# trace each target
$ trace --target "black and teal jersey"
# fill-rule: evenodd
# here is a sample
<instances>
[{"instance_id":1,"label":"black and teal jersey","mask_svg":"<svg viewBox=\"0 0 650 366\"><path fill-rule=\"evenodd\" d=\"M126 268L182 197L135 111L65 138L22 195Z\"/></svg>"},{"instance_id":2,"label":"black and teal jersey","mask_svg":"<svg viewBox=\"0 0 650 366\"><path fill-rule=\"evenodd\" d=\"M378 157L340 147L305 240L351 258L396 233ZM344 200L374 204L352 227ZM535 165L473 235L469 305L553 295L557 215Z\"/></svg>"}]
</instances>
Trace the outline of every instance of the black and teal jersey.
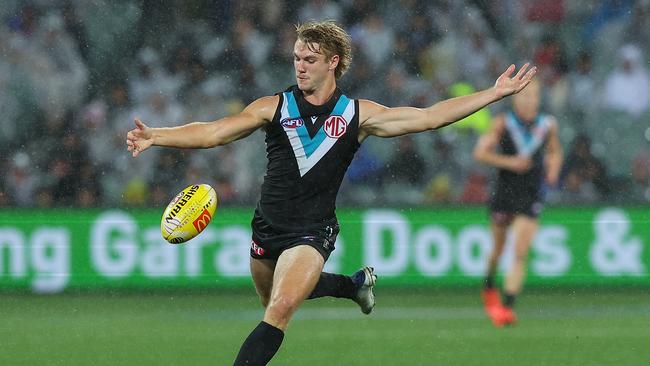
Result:
<instances>
[{"instance_id":1,"label":"black and teal jersey","mask_svg":"<svg viewBox=\"0 0 650 366\"><path fill-rule=\"evenodd\" d=\"M282 229L295 231L323 225L335 221L335 200L343 178L359 146L358 137L358 101L348 98L337 88L328 102L319 106L310 104L296 85L279 94L280 100L272 121L265 127L268 164L261 191L261 196L258 208L263 216L272 226Z\"/></svg>"},{"instance_id":2,"label":"black and teal jersey","mask_svg":"<svg viewBox=\"0 0 650 366\"><path fill-rule=\"evenodd\" d=\"M505 114L505 129L498 146L501 154L526 156L532 159L532 168L525 173L516 173L506 169L499 169L495 190L491 203L491 208L496 211L519 212L530 211L532 206L537 205L541 207L542 201L542 185L544 177L544 150L551 125L551 117L544 114L538 114L531 123L526 123L518 118L514 112L510 111ZM532 211L536 211L533 206Z\"/></svg>"}]
</instances>

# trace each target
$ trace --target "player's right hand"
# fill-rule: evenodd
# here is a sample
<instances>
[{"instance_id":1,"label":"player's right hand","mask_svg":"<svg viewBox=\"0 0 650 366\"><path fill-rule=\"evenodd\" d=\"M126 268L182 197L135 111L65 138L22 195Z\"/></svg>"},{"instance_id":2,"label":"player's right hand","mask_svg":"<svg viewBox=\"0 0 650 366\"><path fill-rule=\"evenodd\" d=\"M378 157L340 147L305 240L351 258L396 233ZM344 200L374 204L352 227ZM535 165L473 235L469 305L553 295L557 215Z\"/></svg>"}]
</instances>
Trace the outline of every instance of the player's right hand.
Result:
<instances>
[{"instance_id":1,"label":"player's right hand","mask_svg":"<svg viewBox=\"0 0 650 366\"><path fill-rule=\"evenodd\" d=\"M152 131L149 127L145 125L142 121L137 118L135 118L134 122L137 127L127 133L127 150L132 152L132 156L136 157L143 151L150 147L153 143Z\"/></svg>"},{"instance_id":2,"label":"player's right hand","mask_svg":"<svg viewBox=\"0 0 650 366\"><path fill-rule=\"evenodd\" d=\"M531 158L526 156L514 156L510 158L509 166L509 170L519 174L523 174L532 168L533 163Z\"/></svg>"}]
</instances>

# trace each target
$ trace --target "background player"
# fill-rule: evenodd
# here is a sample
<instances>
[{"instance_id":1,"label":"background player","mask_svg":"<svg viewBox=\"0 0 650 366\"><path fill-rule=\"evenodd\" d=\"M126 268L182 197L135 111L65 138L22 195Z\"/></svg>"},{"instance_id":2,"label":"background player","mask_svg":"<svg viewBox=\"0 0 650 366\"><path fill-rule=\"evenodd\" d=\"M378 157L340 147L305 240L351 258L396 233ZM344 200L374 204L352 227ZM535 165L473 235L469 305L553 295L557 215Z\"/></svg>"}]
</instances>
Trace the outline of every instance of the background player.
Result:
<instances>
[{"instance_id":1,"label":"background player","mask_svg":"<svg viewBox=\"0 0 650 366\"><path fill-rule=\"evenodd\" d=\"M339 229L335 214L335 199L344 174L360 144L369 136L390 137L436 129L457 121L491 103L523 89L535 75L537 69L526 64L513 76L515 65L509 66L492 87L473 94L440 102L428 108L389 108L371 101L349 99L336 87L336 80L344 74L351 61L351 43L349 35L333 22L310 22L297 27L297 38L293 52L297 85L273 96L262 97L248 105L240 114L211 122L196 122L172 128L150 128L136 118L136 128L127 133L127 147L135 157L152 145L182 148L207 148L224 145L247 136L259 128L265 129L268 164L261 195L252 223L251 274L265 311L263 321L253 330L240 349L234 365L265 365L279 349L290 318L304 299L330 295L354 298L366 313L375 305L372 291L374 276L371 269L366 267L354 277L322 273L323 266L332 250Z\"/></svg>"},{"instance_id":2,"label":"background player","mask_svg":"<svg viewBox=\"0 0 650 366\"><path fill-rule=\"evenodd\" d=\"M532 240L538 228L538 219L543 207L542 188L545 180L550 187L557 183L562 161L562 150L558 135L557 121L554 117L540 112L541 92L540 83L534 80L526 89L512 98L512 109L496 117L490 131L480 138L474 152L475 160L499 168L495 190L489 204L494 247L488 261L487 271L482 296L486 312L496 327L514 323L517 319L513 310L516 296L521 292L525 278L527 257ZM515 252L514 261L505 279L503 304L495 284L495 276L498 264L504 248L509 227L511 227L514 240Z\"/></svg>"}]
</instances>

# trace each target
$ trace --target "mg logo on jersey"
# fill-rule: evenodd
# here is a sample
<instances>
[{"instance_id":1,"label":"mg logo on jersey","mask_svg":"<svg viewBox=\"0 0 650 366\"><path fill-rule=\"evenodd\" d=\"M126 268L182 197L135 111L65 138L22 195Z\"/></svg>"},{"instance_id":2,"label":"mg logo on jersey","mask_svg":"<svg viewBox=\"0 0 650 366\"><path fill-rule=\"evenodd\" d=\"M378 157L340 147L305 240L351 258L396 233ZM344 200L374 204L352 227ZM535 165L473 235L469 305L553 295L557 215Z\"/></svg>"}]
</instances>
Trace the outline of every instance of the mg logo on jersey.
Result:
<instances>
[{"instance_id":1,"label":"mg logo on jersey","mask_svg":"<svg viewBox=\"0 0 650 366\"><path fill-rule=\"evenodd\" d=\"M281 121L281 125L285 128L292 129L298 128L304 125L304 121L300 118L286 118Z\"/></svg>"},{"instance_id":2,"label":"mg logo on jersey","mask_svg":"<svg viewBox=\"0 0 650 366\"><path fill-rule=\"evenodd\" d=\"M207 227L207 226L211 220L211 216L208 210L206 209L205 208L198 218L193 221L193 225L198 232L200 232Z\"/></svg>"},{"instance_id":3,"label":"mg logo on jersey","mask_svg":"<svg viewBox=\"0 0 650 366\"><path fill-rule=\"evenodd\" d=\"M347 121L341 116L330 116L325 122L323 127L327 135L332 138L338 138L345 134L347 126Z\"/></svg>"}]
</instances>

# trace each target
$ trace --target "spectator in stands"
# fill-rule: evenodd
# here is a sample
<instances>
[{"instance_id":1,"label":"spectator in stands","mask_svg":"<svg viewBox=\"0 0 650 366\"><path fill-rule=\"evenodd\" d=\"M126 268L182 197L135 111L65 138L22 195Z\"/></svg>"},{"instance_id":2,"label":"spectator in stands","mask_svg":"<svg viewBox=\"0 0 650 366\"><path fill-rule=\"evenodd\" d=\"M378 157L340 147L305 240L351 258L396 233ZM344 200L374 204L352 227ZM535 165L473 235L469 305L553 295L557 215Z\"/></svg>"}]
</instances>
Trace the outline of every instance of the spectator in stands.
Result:
<instances>
[{"instance_id":1,"label":"spectator in stands","mask_svg":"<svg viewBox=\"0 0 650 366\"><path fill-rule=\"evenodd\" d=\"M48 184L41 184L41 186L37 189L35 199L35 206L39 208L50 208L55 205L55 201L53 196L52 189Z\"/></svg>"},{"instance_id":2,"label":"spectator in stands","mask_svg":"<svg viewBox=\"0 0 650 366\"><path fill-rule=\"evenodd\" d=\"M584 25L584 37L587 42L592 41L596 39L603 28L614 22L623 22L627 21L631 13L635 0L603 0L600 3L598 8L594 11L592 16Z\"/></svg>"},{"instance_id":3,"label":"spectator in stands","mask_svg":"<svg viewBox=\"0 0 650 366\"><path fill-rule=\"evenodd\" d=\"M467 36L460 41L457 47L457 58L462 75L473 85L480 89L487 87L492 83L491 76L494 65L503 65L502 55L504 54L498 42L490 36L489 29L476 26L469 30Z\"/></svg>"},{"instance_id":4,"label":"spectator in stands","mask_svg":"<svg viewBox=\"0 0 650 366\"><path fill-rule=\"evenodd\" d=\"M343 12L338 2L326 0L309 0L302 5L298 11L298 19L303 22L311 20L331 20L340 21L343 16Z\"/></svg>"},{"instance_id":5,"label":"spectator in stands","mask_svg":"<svg viewBox=\"0 0 650 366\"><path fill-rule=\"evenodd\" d=\"M465 183L460 199L460 204L479 204L487 202L489 194L487 180L487 176L478 170L470 172Z\"/></svg>"},{"instance_id":6,"label":"spectator in stands","mask_svg":"<svg viewBox=\"0 0 650 366\"><path fill-rule=\"evenodd\" d=\"M10 195L9 194L4 186L4 182L0 179L0 207L7 207L13 205L13 203L10 199Z\"/></svg>"},{"instance_id":7,"label":"spectator in stands","mask_svg":"<svg viewBox=\"0 0 650 366\"><path fill-rule=\"evenodd\" d=\"M28 154L22 151L15 153L9 165L9 171L5 173L4 182L6 186L6 194L9 200L14 203L23 206L31 206L34 202L34 196L37 186L37 178L32 169L32 163Z\"/></svg>"},{"instance_id":8,"label":"spectator in stands","mask_svg":"<svg viewBox=\"0 0 650 366\"><path fill-rule=\"evenodd\" d=\"M434 201L439 200L440 196L445 196L445 202L451 202L456 194L460 192L454 192L454 187L460 187L466 171L463 163L457 158L460 154L459 147L463 142L461 137L452 133L446 134L436 134L431 144L432 148L430 154L431 158L427 160L427 186L426 193L428 201ZM439 199L433 199L434 195Z\"/></svg>"},{"instance_id":9,"label":"spectator in stands","mask_svg":"<svg viewBox=\"0 0 650 366\"><path fill-rule=\"evenodd\" d=\"M534 51L533 62L540 67L540 81L541 79L546 87L555 83L559 73L563 73L566 65L563 46L557 36L553 34L547 34L543 36L541 41Z\"/></svg>"},{"instance_id":10,"label":"spectator in stands","mask_svg":"<svg viewBox=\"0 0 650 366\"><path fill-rule=\"evenodd\" d=\"M454 196L454 192L452 188L452 183L451 179L448 174L444 173L440 173L435 176L427 185L424 192L424 202L428 203L439 204L447 204L452 203Z\"/></svg>"},{"instance_id":11,"label":"spectator in stands","mask_svg":"<svg viewBox=\"0 0 650 366\"><path fill-rule=\"evenodd\" d=\"M396 152L388 164L387 164L383 173L385 179L392 181L400 181L406 185L417 185L422 183L424 178L422 173L425 168L426 162L418 151L415 144L413 137L409 135L398 137Z\"/></svg>"},{"instance_id":12,"label":"spectator in stands","mask_svg":"<svg viewBox=\"0 0 650 366\"><path fill-rule=\"evenodd\" d=\"M87 63L89 53L90 45L86 29L83 20L79 15L75 7L69 1L62 6L62 17L65 30L72 38L84 62Z\"/></svg>"},{"instance_id":13,"label":"spectator in stands","mask_svg":"<svg viewBox=\"0 0 650 366\"><path fill-rule=\"evenodd\" d=\"M100 187L97 183L99 179L98 175L90 161L84 160L77 169L77 182L75 186L76 192L74 200L75 206L88 208L97 206L102 199L102 192Z\"/></svg>"},{"instance_id":14,"label":"spectator in stands","mask_svg":"<svg viewBox=\"0 0 650 366\"><path fill-rule=\"evenodd\" d=\"M31 159L33 175L47 177L53 149L66 149L56 144L71 125L84 126L82 138L101 182L101 204L120 203L122 190L132 175L122 156L104 154L106 150L123 145L123 137L105 139L120 130L149 102L152 94L162 92L169 101L182 97L183 116L195 119L227 115L226 105L249 101L250 96L279 90L293 80L293 70L286 50L293 46L294 25L300 18L327 18L343 20L357 42L366 41L367 55L359 48L349 78L341 83L350 94L380 101L386 95L388 102L403 99L415 106L429 105L443 98L460 74L490 81L496 63L484 62L491 54L504 58L508 53L490 52L489 47L515 49L518 55L532 55L543 34L557 34L549 48L538 48L538 67L547 62L556 69L557 54L577 63L566 80L559 79L549 91L549 106L560 116L559 102L566 100L569 115L567 127L582 132L581 121L602 104L638 116L648 111L647 77L628 75L617 68L607 85L615 85L611 104L593 92L601 89L602 69L608 66L619 44L633 42L646 52L650 33L647 21L650 1L603 0L594 8L592 2L542 1L494 1L485 6L469 0L441 1L403 0L397 8L392 2L365 0L310 0L296 6L285 0L264 3L227 1L219 7L189 2L172 8L149 11L133 0L108 4L98 16L84 1L8 1L0 9L4 24L0 29L0 154L11 160L14 151L25 150ZM426 180L434 178L434 168L444 169L452 190L462 186L469 169L462 154L467 150L455 140L454 153L440 165L436 161L427 165ZM57 205L47 179L35 189L43 195L33 205ZM88 109L95 111L102 102L107 104L106 117L88 121ZM235 181L239 196L254 196L255 184L242 185ZM426 96L417 91L422 85L409 82L415 75L428 82ZM134 55L132 46L144 42L153 46ZM403 75L400 93L391 93L384 85L400 85L400 71ZM121 31L108 38L101 28L108 26ZM390 53L404 55L399 66L392 63ZM585 32L568 35L566 22L572 21L571 27ZM505 39L489 35L516 33L516 39ZM162 66L174 59L174 74ZM244 162L248 153L237 150L235 154ZM450 129L442 132L449 137L461 135ZM579 42L578 47L567 47L567 39ZM621 173L610 167L609 174L629 173L629 166ZM140 62L134 66L122 60L135 58ZM145 185L152 186L153 177L144 177ZM602 196L600 185L595 185L596 196ZM634 200L644 199L636 189ZM342 195L340 202L347 205L347 195ZM126 33L133 35L126 41L120 36ZM462 199L461 190L450 195ZM645 69L642 56L638 69ZM551 26L561 32L548 32ZM460 30L455 24L468 25ZM378 63L381 74L373 68Z\"/></svg>"},{"instance_id":15,"label":"spectator in stands","mask_svg":"<svg viewBox=\"0 0 650 366\"><path fill-rule=\"evenodd\" d=\"M386 71L384 87L380 88L374 94L377 98L378 102L389 106L408 105L413 105L414 100L418 94L425 93L431 87L424 81L413 77L406 72L404 67L400 64L394 62Z\"/></svg>"},{"instance_id":16,"label":"spectator in stands","mask_svg":"<svg viewBox=\"0 0 650 366\"><path fill-rule=\"evenodd\" d=\"M575 66L568 76L570 88L569 93L568 107L570 112L577 117L579 123L583 121L586 114L593 110L597 104L597 98L594 98L594 91L597 90L596 81L596 76L594 75L591 51L581 51L578 56L577 62Z\"/></svg>"},{"instance_id":17,"label":"spectator in stands","mask_svg":"<svg viewBox=\"0 0 650 366\"><path fill-rule=\"evenodd\" d=\"M21 118L21 113L24 108L21 104L20 96L21 92L21 82L20 75L15 75L11 59L15 59L15 50L12 50L11 43L11 36L4 27L0 24L0 111L2 111L2 118L0 118L0 129L2 132L0 135L0 154L4 150L9 150L16 142L19 137L20 126L14 122ZM12 61L17 63L17 60Z\"/></svg>"},{"instance_id":18,"label":"spectator in stands","mask_svg":"<svg viewBox=\"0 0 650 366\"><path fill-rule=\"evenodd\" d=\"M257 69L262 68L269 56L273 45L271 36L261 33L249 19L245 18L240 18L235 23L231 36L232 48L241 52L241 60L237 63L231 63L233 60L225 60L230 67L232 72L241 73L240 67L243 62L253 65Z\"/></svg>"},{"instance_id":19,"label":"spectator in stands","mask_svg":"<svg viewBox=\"0 0 650 366\"><path fill-rule=\"evenodd\" d=\"M21 34L28 38L35 34L39 26L39 19L41 15L41 10L32 3L26 2L16 14L8 21L10 29Z\"/></svg>"},{"instance_id":20,"label":"spectator in stands","mask_svg":"<svg viewBox=\"0 0 650 366\"><path fill-rule=\"evenodd\" d=\"M406 135L398 138L396 150L391 159L386 165L382 173L382 184L384 188L384 195L389 202L407 202L418 203L422 201L422 192L426 177L423 173L426 168L426 161L418 151L414 140L412 136ZM395 194L399 191L399 195Z\"/></svg>"},{"instance_id":21,"label":"spectator in stands","mask_svg":"<svg viewBox=\"0 0 650 366\"><path fill-rule=\"evenodd\" d=\"M592 182L587 180L575 170L572 170L567 172L565 177L564 177L562 190L558 192L557 202L564 205L585 204L590 204L596 202L601 197Z\"/></svg>"},{"instance_id":22,"label":"spectator in stands","mask_svg":"<svg viewBox=\"0 0 650 366\"><path fill-rule=\"evenodd\" d=\"M392 29L384 23L384 21L375 10L366 16L361 22L353 27L351 31L351 36L353 41L360 51L368 60L374 71L380 70L384 66L394 47L396 37Z\"/></svg>"},{"instance_id":23,"label":"spectator in stands","mask_svg":"<svg viewBox=\"0 0 650 366\"><path fill-rule=\"evenodd\" d=\"M413 54L407 59L403 60L407 72L414 75L419 73L420 64L427 51L433 42L440 37L432 26L432 20L424 14L418 13L417 9L415 12L405 9L411 11L408 13L411 18L402 25L403 29L397 38L395 45L395 52L398 54Z\"/></svg>"},{"instance_id":24,"label":"spectator in stands","mask_svg":"<svg viewBox=\"0 0 650 366\"><path fill-rule=\"evenodd\" d=\"M591 150L591 140L586 134L579 134L573 141L563 170L562 179L564 186L574 193L581 190L580 185L587 184L592 186L597 190L592 194L579 194L579 196L587 198L590 202L600 197L607 197L610 192L607 170L604 163L594 155ZM594 189L586 189L590 191Z\"/></svg>"},{"instance_id":25,"label":"spectator in stands","mask_svg":"<svg viewBox=\"0 0 650 366\"><path fill-rule=\"evenodd\" d=\"M176 164L183 160L186 154L184 151L178 150L167 149L161 151L155 162L151 184L152 188L150 197L152 204L167 204L176 192L184 188L185 164ZM175 169L165 168L176 165Z\"/></svg>"},{"instance_id":26,"label":"spectator in stands","mask_svg":"<svg viewBox=\"0 0 650 366\"><path fill-rule=\"evenodd\" d=\"M42 54L47 65L36 77L34 84L43 88L44 97L39 106L48 113L65 113L81 106L86 94L89 72L73 40L64 28L63 18L57 13L51 13L44 17L35 38L35 44Z\"/></svg>"},{"instance_id":27,"label":"spectator in stands","mask_svg":"<svg viewBox=\"0 0 650 366\"><path fill-rule=\"evenodd\" d=\"M604 97L603 104L607 107L625 112L634 117L638 117L650 108L650 75L647 70L641 49L637 45L627 44L620 48L618 52L619 59L617 67L608 75L604 87Z\"/></svg>"},{"instance_id":28,"label":"spectator in stands","mask_svg":"<svg viewBox=\"0 0 650 366\"><path fill-rule=\"evenodd\" d=\"M377 200L377 190L380 185L383 169L380 158L369 148L370 144L365 144L360 146L351 163L348 169L342 185L340 195L349 202L359 204L359 203L368 204Z\"/></svg>"},{"instance_id":29,"label":"spectator in stands","mask_svg":"<svg viewBox=\"0 0 650 366\"><path fill-rule=\"evenodd\" d=\"M632 19L626 31L626 33L630 41L634 42L635 44L646 45L650 44L650 27L647 26L647 20L650 19L650 1L644 0L642 1L637 1L634 8L631 13Z\"/></svg>"},{"instance_id":30,"label":"spectator in stands","mask_svg":"<svg viewBox=\"0 0 650 366\"><path fill-rule=\"evenodd\" d=\"M638 153L633 160L631 173L632 177L633 189L635 196L639 197L646 201L650 201L650 151L645 150Z\"/></svg>"},{"instance_id":31,"label":"spectator in stands","mask_svg":"<svg viewBox=\"0 0 650 366\"><path fill-rule=\"evenodd\" d=\"M525 16L528 21L533 22L555 23L556 24L560 23L565 17L564 1L560 0L535 0L533 1L525 1Z\"/></svg>"},{"instance_id":32,"label":"spectator in stands","mask_svg":"<svg viewBox=\"0 0 650 366\"><path fill-rule=\"evenodd\" d=\"M139 50L137 56L137 69L128 79L128 93L134 103L141 105L148 103L153 94L175 95L180 87L180 83L166 72L159 54L156 50L150 47L146 47Z\"/></svg>"},{"instance_id":33,"label":"spectator in stands","mask_svg":"<svg viewBox=\"0 0 650 366\"><path fill-rule=\"evenodd\" d=\"M61 141L61 147L52 152L52 159L49 165L49 175L52 180L53 196L57 203L67 205L73 204L80 181L80 168L88 163L88 154L82 143L80 134L72 130L67 130Z\"/></svg>"}]
</instances>

